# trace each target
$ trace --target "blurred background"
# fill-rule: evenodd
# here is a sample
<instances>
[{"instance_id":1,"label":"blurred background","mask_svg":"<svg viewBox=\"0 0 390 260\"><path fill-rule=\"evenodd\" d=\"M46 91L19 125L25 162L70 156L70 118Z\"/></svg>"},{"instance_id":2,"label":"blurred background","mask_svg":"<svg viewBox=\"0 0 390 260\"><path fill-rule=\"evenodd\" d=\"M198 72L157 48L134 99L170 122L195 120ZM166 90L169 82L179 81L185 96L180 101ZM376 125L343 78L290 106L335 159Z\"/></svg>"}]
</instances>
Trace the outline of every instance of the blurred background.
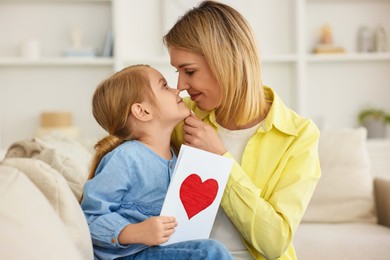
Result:
<instances>
[{"instance_id":1,"label":"blurred background","mask_svg":"<svg viewBox=\"0 0 390 260\"><path fill-rule=\"evenodd\" d=\"M162 36L184 12L199 2L194 0L45 0L0 0L0 150L4 150L15 141L41 135L53 129L58 129L70 136L93 142L102 136L103 132L92 117L91 108L91 98L96 85L106 77L126 66L139 63L148 64L160 70L173 88L177 85L177 77L174 68L170 66L168 54L162 43ZM225 0L224 2L239 10L249 22L256 34L261 53L264 84L274 89L287 105L299 113L314 120L321 130L354 127L368 122L373 125L372 138L389 138L390 112L390 0Z\"/></svg>"}]
</instances>

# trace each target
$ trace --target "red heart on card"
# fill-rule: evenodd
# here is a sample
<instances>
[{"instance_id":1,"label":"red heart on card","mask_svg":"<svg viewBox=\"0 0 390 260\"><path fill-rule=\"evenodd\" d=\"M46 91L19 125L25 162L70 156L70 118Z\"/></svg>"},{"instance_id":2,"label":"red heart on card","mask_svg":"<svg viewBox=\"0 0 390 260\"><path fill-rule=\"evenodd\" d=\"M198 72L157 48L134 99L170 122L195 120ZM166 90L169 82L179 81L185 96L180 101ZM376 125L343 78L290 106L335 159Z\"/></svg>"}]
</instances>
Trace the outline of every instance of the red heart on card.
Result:
<instances>
[{"instance_id":1,"label":"red heart on card","mask_svg":"<svg viewBox=\"0 0 390 260\"><path fill-rule=\"evenodd\" d=\"M218 182L214 179L207 179L206 181L202 182L201 178L197 174L193 173L186 178L181 185L180 190L180 198L189 219L190 219L194 216L208 207L212 204L217 194L218 190Z\"/></svg>"}]
</instances>

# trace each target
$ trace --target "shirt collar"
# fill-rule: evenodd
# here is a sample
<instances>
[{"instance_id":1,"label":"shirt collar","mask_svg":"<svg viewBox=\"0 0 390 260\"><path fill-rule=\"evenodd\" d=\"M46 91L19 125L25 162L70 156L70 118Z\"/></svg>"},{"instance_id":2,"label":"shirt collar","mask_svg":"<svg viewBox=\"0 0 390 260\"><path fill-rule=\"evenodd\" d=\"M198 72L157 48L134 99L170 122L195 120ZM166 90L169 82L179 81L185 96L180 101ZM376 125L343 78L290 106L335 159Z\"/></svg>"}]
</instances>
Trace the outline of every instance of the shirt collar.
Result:
<instances>
[{"instance_id":1,"label":"shirt collar","mask_svg":"<svg viewBox=\"0 0 390 260\"><path fill-rule=\"evenodd\" d=\"M272 103L268 114L259 127L258 132L266 132L270 130L274 127L280 131L286 134L291 135L297 135L297 128L295 124L292 116L291 116L293 112L287 107L279 97L270 87L264 86L264 90L266 101ZM216 118L215 114L215 110L211 111L204 111L198 108L195 103L188 97L185 101L187 105L195 114L199 119L203 120L207 117L216 129L217 127Z\"/></svg>"},{"instance_id":2,"label":"shirt collar","mask_svg":"<svg viewBox=\"0 0 390 260\"><path fill-rule=\"evenodd\" d=\"M264 86L264 90L267 102L272 102L270 109L266 117L263 122L263 131L265 132L271 129L273 126L283 133L290 135L297 135L297 128L295 124L294 119L292 116L292 112L283 102L279 97L270 87ZM258 129L261 130L261 128Z\"/></svg>"}]
</instances>

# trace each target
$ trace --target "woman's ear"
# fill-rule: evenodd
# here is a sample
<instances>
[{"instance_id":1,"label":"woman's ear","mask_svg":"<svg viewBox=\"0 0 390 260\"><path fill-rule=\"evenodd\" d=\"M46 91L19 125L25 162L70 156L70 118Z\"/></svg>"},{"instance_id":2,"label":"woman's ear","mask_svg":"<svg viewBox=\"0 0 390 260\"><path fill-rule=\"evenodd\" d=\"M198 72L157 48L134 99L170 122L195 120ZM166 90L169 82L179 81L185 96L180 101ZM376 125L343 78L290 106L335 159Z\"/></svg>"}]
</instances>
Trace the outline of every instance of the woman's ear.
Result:
<instances>
[{"instance_id":1,"label":"woman's ear","mask_svg":"<svg viewBox=\"0 0 390 260\"><path fill-rule=\"evenodd\" d=\"M144 122L149 121L152 119L153 119L150 106L144 103L134 103L131 107L131 114L137 119Z\"/></svg>"}]
</instances>

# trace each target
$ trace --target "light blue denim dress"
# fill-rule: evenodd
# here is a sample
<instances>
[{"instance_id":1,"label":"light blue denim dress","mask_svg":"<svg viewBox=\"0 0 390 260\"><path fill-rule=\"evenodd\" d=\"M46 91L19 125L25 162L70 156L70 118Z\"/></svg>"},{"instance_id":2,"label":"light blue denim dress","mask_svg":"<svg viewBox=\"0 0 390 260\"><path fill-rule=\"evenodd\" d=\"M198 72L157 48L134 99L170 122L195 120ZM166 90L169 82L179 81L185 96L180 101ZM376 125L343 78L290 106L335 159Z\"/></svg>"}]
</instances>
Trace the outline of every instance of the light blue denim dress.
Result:
<instances>
[{"instance_id":1,"label":"light blue denim dress","mask_svg":"<svg viewBox=\"0 0 390 260\"><path fill-rule=\"evenodd\" d=\"M177 159L172 150L172 160L165 160L139 141L127 141L104 156L96 170L95 177L85 184L82 204L81 205L89 225L93 243L95 259L169 259L232 259L230 254L222 244L214 240L194 240L163 246L155 246L151 247L141 244L122 245L118 243L118 236L125 226L131 223L139 223L152 216L159 216Z\"/></svg>"}]
</instances>

